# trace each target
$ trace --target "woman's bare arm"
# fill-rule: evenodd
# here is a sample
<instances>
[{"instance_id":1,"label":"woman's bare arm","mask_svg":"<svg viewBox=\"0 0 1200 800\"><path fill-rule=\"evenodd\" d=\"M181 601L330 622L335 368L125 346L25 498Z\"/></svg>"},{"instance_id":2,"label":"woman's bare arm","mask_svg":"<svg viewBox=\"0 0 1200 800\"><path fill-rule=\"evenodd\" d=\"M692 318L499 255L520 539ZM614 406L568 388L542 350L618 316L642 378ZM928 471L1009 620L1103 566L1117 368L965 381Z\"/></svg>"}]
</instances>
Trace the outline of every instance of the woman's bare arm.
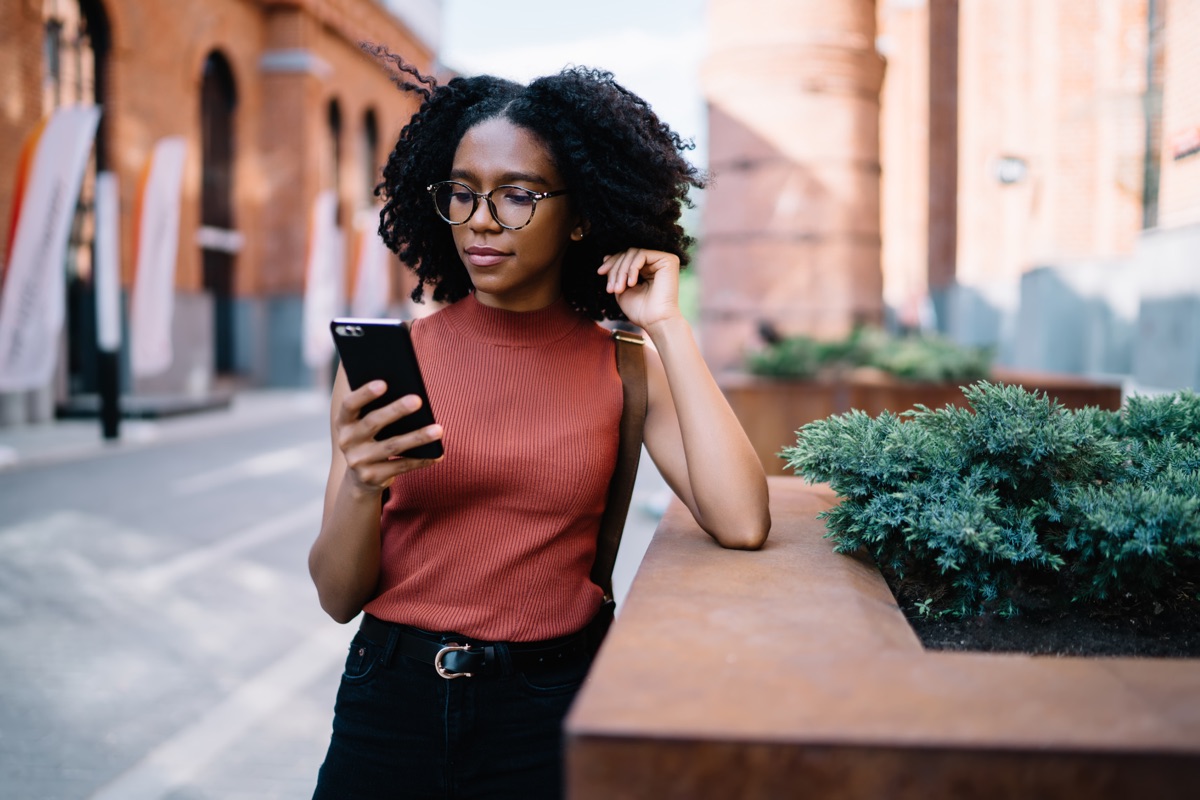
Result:
<instances>
[{"instance_id":1,"label":"woman's bare arm","mask_svg":"<svg viewBox=\"0 0 1200 800\"><path fill-rule=\"evenodd\" d=\"M433 464L434 460L401 458L399 454L416 446L441 438L441 426L434 425L377 443L373 437L383 426L416 410L421 400L412 394L359 418L361 408L384 392L384 383L376 381L351 391L343 371L339 368L331 398L331 457L321 529L309 553L309 569L323 609L335 620L345 624L357 615L376 590L380 569L380 520L382 493L396 475Z\"/></svg>"},{"instance_id":2,"label":"woman's bare arm","mask_svg":"<svg viewBox=\"0 0 1200 800\"><path fill-rule=\"evenodd\" d=\"M771 527L765 473L746 435L704 362L690 327L678 307L678 258L668 253L633 248L606 259L599 272L609 276L609 288L630 320L644 329L655 346L646 352L649 402L645 428L645 444L664 478L693 514L699 525L724 547L754 549L763 545Z\"/></svg>"}]
</instances>

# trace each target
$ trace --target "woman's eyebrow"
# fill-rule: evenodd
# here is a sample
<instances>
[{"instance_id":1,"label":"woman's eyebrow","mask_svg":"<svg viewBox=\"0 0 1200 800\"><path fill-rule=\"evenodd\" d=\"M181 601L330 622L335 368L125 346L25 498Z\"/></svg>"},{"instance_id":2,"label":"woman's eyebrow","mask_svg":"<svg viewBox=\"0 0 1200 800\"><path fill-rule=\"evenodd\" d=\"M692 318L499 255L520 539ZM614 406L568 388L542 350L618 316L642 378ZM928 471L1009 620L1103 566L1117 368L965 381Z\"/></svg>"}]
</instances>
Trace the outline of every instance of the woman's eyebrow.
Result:
<instances>
[{"instance_id":1,"label":"woman's eyebrow","mask_svg":"<svg viewBox=\"0 0 1200 800\"><path fill-rule=\"evenodd\" d=\"M497 185L503 185L511 183L532 183L542 185L548 185L548 181L539 175L532 173L514 171L504 173L498 177ZM462 169L452 169L449 178L479 183L478 176L470 170Z\"/></svg>"}]
</instances>

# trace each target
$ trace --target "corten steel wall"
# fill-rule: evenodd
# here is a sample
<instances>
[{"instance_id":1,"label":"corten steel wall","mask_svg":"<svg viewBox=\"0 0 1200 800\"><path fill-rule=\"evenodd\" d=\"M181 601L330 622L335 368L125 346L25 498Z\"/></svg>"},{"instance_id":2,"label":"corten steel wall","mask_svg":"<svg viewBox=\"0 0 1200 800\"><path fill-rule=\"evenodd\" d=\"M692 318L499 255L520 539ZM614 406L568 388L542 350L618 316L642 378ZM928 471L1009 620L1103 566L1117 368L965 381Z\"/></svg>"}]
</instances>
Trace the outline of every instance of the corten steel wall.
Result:
<instances>
[{"instance_id":1,"label":"corten steel wall","mask_svg":"<svg viewBox=\"0 0 1200 800\"><path fill-rule=\"evenodd\" d=\"M1158 222L1160 227L1171 228L1200 223L1200 151L1178 158L1175 154L1185 149L1181 142L1186 138L1200 138L1200 4L1191 0L1168 0L1164 3L1165 29L1165 72L1163 94L1163 132L1165 140L1162 155Z\"/></svg>"},{"instance_id":2,"label":"corten steel wall","mask_svg":"<svg viewBox=\"0 0 1200 800\"><path fill-rule=\"evenodd\" d=\"M200 97L206 58L216 51L230 64L237 100L234 121L233 218L244 243L236 258L234 295L243 300L264 303L280 296L295 304L303 290L310 211L317 192L331 184L327 104L336 98L342 117L341 168L336 182L347 226L362 201L361 145L365 113L372 110L378 122L380 167L401 128L417 107L417 101L399 92L379 64L357 47L362 39L384 44L426 72L432 64L431 50L373 0L174 0L168 3L137 0L101 0L111 29L106 106L109 165L117 174L120 186L122 286L129 290L133 277L134 208L138 178L155 143L164 136L181 135L189 144L184 180L176 283L181 298L202 292L201 251L195 236L200 223L201 149ZM0 0L0 248L7 245L13 174L21 141L41 118L43 10L41 0ZM245 346L261 349L272 343L256 342ZM194 336L211 336L210 330L196 329Z\"/></svg>"},{"instance_id":3,"label":"corten steel wall","mask_svg":"<svg viewBox=\"0 0 1200 800\"><path fill-rule=\"evenodd\" d=\"M875 49L875 2L870 0L830 3L825 0L712 0L709 7L710 51L704 70L704 86L709 105L711 186L706 199L699 268L702 277L701 314L705 355L716 370L738 367L744 350L755 345L758 322L767 320L785 333L844 334L856 323L882 319L882 286L880 263L878 114L883 62Z\"/></svg>"}]
</instances>

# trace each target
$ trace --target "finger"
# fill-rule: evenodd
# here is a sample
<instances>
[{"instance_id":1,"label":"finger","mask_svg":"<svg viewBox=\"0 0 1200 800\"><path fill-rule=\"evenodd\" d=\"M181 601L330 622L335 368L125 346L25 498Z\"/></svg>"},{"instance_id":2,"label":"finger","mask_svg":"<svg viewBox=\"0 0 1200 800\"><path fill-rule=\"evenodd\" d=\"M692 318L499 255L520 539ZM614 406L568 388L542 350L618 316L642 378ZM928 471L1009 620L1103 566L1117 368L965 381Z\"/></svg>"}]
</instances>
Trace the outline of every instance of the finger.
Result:
<instances>
[{"instance_id":1,"label":"finger","mask_svg":"<svg viewBox=\"0 0 1200 800\"><path fill-rule=\"evenodd\" d=\"M597 270L598 274L604 275L609 273L613 266L615 257L615 254L610 254L603 257L601 265Z\"/></svg>"},{"instance_id":2,"label":"finger","mask_svg":"<svg viewBox=\"0 0 1200 800\"><path fill-rule=\"evenodd\" d=\"M643 270L647 262L646 256L640 252L638 258L631 264L628 272L627 281L629 287L635 286L640 278Z\"/></svg>"},{"instance_id":3,"label":"finger","mask_svg":"<svg viewBox=\"0 0 1200 800\"><path fill-rule=\"evenodd\" d=\"M372 436L387 425L413 413L421 407L422 403L420 396L409 394L402 397L365 415L362 420L370 430Z\"/></svg>"},{"instance_id":4,"label":"finger","mask_svg":"<svg viewBox=\"0 0 1200 800\"><path fill-rule=\"evenodd\" d=\"M443 428L436 423L412 432L399 435L386 440L383 444L387 445L388 458L402 458L404 453L417 447L435 442L441 439L443 435ZM432 461L437 459L409 459L418 461L425 460Z\"/></svg>"},{"instance_id":5,"label":"finger","mask_svg":"<svg viewBox=\"0 0 1200 800\"><path fill-rule=\"evenodd\" d=\"M605 262L607 278L606 289L609 293L613 293L617 283L620 267L624 256L627 251L622 252L609 256Z\"/></svg>"},{"instance_id":6,"label":"finger","mask_svg":"<svg viewBox=\"0 0 1200 800\"><path fill-rule=\"evenodd\" d=\"M443 435L443 428L436 423L417 430L400 434L381 441L371 438L360 441L346 452L347 464L364 484L382 485L392 477L412 468L399 462L421 462L434 463L442 459L423 459L404 456L406 452L441 439Z\"/></svg>"},{"instance_id":7,"label":"finger","mask_svg":"<svg viewBox=\"0 0 1200 800\"><path fill-rule=\"evenodd\" d=\"M620 256L617 264L610 276L610 292L620 295L629 284L629 275L631 270L640 257L640 253L634 248L623 252Z\"/></svg>"},{"instance_id":8,"label":"finger","mask_svg":"<svg viewBox=\"0 0 1200 800\"><path fill-rule=\"evenodd\" d=\"M357 389L350 392L344 397L340 407L339 415L346 421L357 420L363 407L384 394L387 388L386 383L381 380L375 380L367 383Z\"/></svg>"}]
</instances>

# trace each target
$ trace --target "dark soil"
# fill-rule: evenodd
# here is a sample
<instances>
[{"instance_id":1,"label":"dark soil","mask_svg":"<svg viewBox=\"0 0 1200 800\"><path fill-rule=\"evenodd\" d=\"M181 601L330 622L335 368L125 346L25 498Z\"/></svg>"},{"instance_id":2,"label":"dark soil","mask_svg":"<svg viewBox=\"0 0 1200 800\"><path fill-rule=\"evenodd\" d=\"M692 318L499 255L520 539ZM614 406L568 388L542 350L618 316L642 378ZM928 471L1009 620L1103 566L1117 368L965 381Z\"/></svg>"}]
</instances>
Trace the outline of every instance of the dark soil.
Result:
<instances>
[{"instance_id":1,"label":"dark soil","mask_svg":"<svg viewBox=\"0 0 1200 800\"><path fill-rule=\"evenodd\" d=\"M1102 605L1073 604L1065 608L1033 608L1013 617L990 615L960 619L936 618L921 615L911 599L930 596L920 587L899 583L885 573L886 577L907 619L927 650L1010 652L1045 655L1080 656L1122 656L1192 658L1200 657L1200 587L1189 584L1157 599L1117 598Z\"/></svg>"}]
</instances>

